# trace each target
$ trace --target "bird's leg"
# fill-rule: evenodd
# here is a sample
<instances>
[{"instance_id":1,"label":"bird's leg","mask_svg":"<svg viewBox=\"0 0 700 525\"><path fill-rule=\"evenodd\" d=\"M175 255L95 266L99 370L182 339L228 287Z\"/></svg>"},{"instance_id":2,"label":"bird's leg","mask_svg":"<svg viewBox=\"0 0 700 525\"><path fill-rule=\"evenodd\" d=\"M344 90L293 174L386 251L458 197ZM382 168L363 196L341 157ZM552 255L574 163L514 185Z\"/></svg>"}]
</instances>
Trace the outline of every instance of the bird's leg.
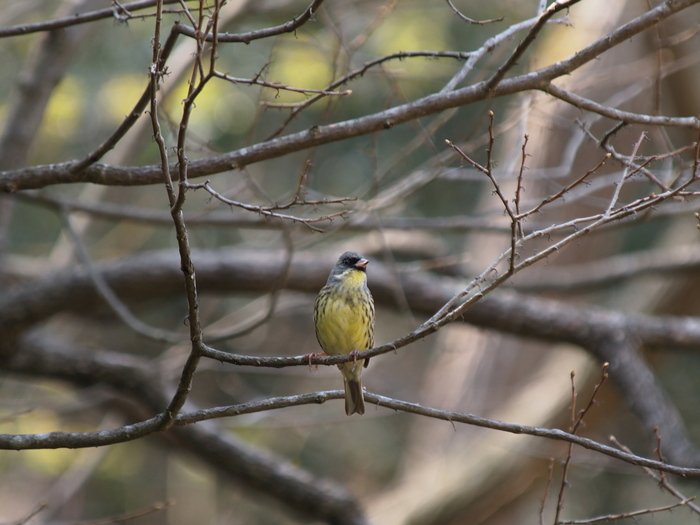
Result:
<instances>
[{"instance_id":1,"label":"bird's leg","mask_svg":"<svg viewBox=\"0 0 700 525\"><path fill-rule=\"evenodd\" d=\"M353 356L353 373L356 369L357 365L357 358L359 354L359 351L356 349L349 352L349 355Z\"/></svg>"},{"instance_id":2,"label":"bird's leg","mask_svg":"<svg viewBox=\"0 0 700 525\"><path fill-rule=\"evenodd\" d=\"M311 359L315 357L325 356L329 355L325 352L317 353L312 353L314 352L303 355L308 359L308 364L310 372L313 373L317 371L318 371L318 365L312 365Z\"/></svg>"}]
</instances>

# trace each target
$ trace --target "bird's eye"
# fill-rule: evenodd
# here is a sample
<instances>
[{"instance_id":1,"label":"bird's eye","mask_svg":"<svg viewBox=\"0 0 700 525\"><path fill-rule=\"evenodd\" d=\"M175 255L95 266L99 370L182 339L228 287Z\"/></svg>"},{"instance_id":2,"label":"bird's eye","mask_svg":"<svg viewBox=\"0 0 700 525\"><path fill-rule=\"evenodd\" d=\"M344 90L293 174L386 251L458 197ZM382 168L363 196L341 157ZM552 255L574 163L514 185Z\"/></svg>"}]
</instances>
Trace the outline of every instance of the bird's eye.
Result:
<instances>
[{"instance_id":1,"label":"bird's eye","mask_svg":"<svg viewBox=\"0 0 700 525\"><path fill-rule=\"evenodd\" d=\"M355 265L359 260L358 258L354 257L346 257L343 262L345 266L351 267Z\"/></svg>"}]
</instances>

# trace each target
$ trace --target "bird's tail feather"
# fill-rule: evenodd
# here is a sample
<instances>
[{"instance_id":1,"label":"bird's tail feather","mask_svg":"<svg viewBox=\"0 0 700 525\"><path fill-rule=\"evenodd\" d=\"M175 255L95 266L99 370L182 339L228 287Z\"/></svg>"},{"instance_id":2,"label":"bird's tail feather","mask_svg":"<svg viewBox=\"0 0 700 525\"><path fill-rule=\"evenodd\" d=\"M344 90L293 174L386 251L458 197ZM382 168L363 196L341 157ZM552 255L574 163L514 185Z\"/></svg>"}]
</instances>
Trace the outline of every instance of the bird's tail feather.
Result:
<instances>
[{"instance_id":1,"label":"bird's tail feather","mask_svg":"<svg viewBox=\"0 0 700 525\"><path fill-rule=\"evenodd\" d=\"M360 380L352 379L345 379L344 383L345 385L345 411L348 416L356 413L361 415L365 413L365 407L362 384Z\"/></svg>"}]
</instances>

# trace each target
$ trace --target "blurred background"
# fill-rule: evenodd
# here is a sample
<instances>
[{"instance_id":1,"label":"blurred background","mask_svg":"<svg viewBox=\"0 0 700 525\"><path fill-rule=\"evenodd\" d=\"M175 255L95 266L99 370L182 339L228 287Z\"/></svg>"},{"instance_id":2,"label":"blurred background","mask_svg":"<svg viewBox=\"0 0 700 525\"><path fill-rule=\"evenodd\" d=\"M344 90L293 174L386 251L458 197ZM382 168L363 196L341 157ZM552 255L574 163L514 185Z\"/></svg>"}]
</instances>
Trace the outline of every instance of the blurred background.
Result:
<instances>
[{"instance_id":1,"label":"blurred background","mask_svg":"<svg viewBox=\"0 0 700 525\"><path fill-rule=\"evenodd\" d=\"M272 221L218 202L202 191L189 191L185 211L196 268L198 250L254 249L278 260L289 250L315 256L329 270L339 254L350 248L399 272L430 272L452 283L467 283L510 246L510 226L488 180L444 145L449 139L482 165L487 162L489 111L494 111L494 173L506 194L514 192L527 134L523 202L532 206L594 168L607 154L597 143L616 123L536 92L526 92L451 109L385 130L294 153L209 177L212 187L232 200L263 206L292 200L303 172L308 200L354 198L346 203L291 210L302 217L348 210L351 216L317 224L322 233L302 225ZM453 0L453 7L474 20L502 19L486 24L467 24L447 2L329 0L295 33L218 47L217 70L241 79L261 78L293 87L320 90L376 60L396 53L424 51L426 56L397 57L371 67L339 88L353 93L310 102L311 95L213 79L197 101L188 129L188 160L207 158L299 131L356 118L490 78L526 33L503 34L509 27L538 16L539 2ZM566 444L441 422L370 406L363 417L345 417L340 400L215 421L220 432L348 490L375 524L484 524L553 522ZM274 500L245 489L194 456L156 436L105 448L0 452L0 523L17 523L42 508L28 523L76 523L144 512L132 521L145 524L240 523L307 523ZM581 348L529 339L456 323L398 352L373 359L363 378L368 391L428 406L528 425L569 428L572 370L581 406L600 377L600 365ZM61 184L1 198L1 275L4 294L81 265L66 220L95 264L177 246L164 187ZM82 159L121 124L148 84L154 23L152 7L65 29L70 38L63 71L49 96L24 154L15 149L2 160L3 170ZM593 233L513 278L507 288L573 304L652 314L698 315L697 268L637 275L602 284L569 282L612 256L653 253L673 257L697 255L696 203L679 201L651 216ZM687 116L700 114L698 51L700 8L695 6L614 48L556 84L602 104L649 115ZM312 324L314 294L288 290L220 293L204 288L200 308L206 334L232 330L266 314L274 295L273 317L250 333L212 344L219 349L243 355L292 356L319 351ZM185 295L157 295L127 304L139 320L183 336L181 345L152 341L137 335L105 306L87 312L63 311L42 322L40 330L92 350L130 354L149 360L167 385L175 385L188 353ZM132 421L120 394L97 385L82 389L66 382L9 374L0 375L0 433L34 433L112 428ZM675 502L643 470L582 449L574 449L562 519L581 519L667 505ZM249 368L202 361L190 400L199 408L220 406L342 387L335 367ZM583 0L546 27L510 75L525 73L562 60L654 6L657 2ZM637 155L667 155L648 167L661 182L671 184L692 160L697 131L628 125L608 142L622 155L631 155L644 133ZM580 434L607 444L610 434L639 454L655 458L651 436L621 399L612 380L604 384ZM40 32L0 39L0 113L6 134L17 136L18 85L33 74L47 34ZM699 358L670 348L645 355L697 441L700 437L697 414ZM547 207L525 224L530 230L603 211L625 166L613 158L585 185ZM168 147L174 147L195 48L193 40L181 36L171 56L160 94L160 120ZM220 30L239 33L284 23L305 11L308 1L228 1L221 13ZM112 6L108 1L27 0L2 6L0 22L4 28ZM147 113L100 162L121 167L160 163ZM399 289L394 303L378 303L376 342L384 344L415 329L426 317L412 310ZM686 523L698 521L686 508L637 518L642 523ZM636 176L627 183L622 197L626 202L656 190L647 177ZM169 4L163 34L176 19L188 24L180 4ZM699 492L695 480L672 480L688 497ZM447 53L478 51L483 55L473 64ZM552 241L544 239L528 247L533 253ZM184 2L194 13L198 2Z\"/></svg>"}]
</instances>

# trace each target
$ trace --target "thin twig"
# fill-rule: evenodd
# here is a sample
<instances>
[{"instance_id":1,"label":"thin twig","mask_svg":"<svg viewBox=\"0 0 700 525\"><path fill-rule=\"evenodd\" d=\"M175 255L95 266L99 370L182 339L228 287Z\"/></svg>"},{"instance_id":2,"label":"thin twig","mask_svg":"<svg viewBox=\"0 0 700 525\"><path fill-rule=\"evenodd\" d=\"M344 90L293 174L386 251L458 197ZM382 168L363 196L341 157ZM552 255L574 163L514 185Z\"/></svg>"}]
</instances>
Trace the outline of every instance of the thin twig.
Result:
<instances>
[{"instance_id":1,"label":"thin twig","mask_svg":"<svg viewBox=\"0 0 700 525\"><path fill-rule=\"evenodd\" d=\"M700 516L700 507L691 501L694 498L688 498L670 484L666 478L661 476L653 469L646 467L642 467L646 474L654 480L658 482L661 487L675 497L680 501L688 501L687 506L694 512ZM619 442L614 436L610 436L609 439L615 446L627 453L631 453L631 450L626 446Z\"/></svg>"},{"instance_id":2,"label":"thin twig","mask_svg":"<svg viewBox=\"0 0 700 525\"><path fill-rule=\"evenodd\" d=\"M203 189L220 201L226 204L259 214L263 216L299 223L309 227L312 231L319 232L324 230L313 225L315 223L329 221L339 217L345 217L351 213L351 210L347 210L314 218L305 218L292 215L278 213L276 210L283 209L287 209L293 206L302 205L336 204L356 200L353 198L348 198L324 200L320 201L296 201L294 198L290 203L269 207L252 205L226 198L211 187L210 180L203 183L195 184L188 183L187 187L194 190Z\"/></svg>"},{"instance_id":3,"label":"thin twig","mask_svg":"<svg viewBox=\"0 0 700 525\"><path fill-rule=\"evenodd\" d=\"M600 381L596 384L586 406L577 414L576 410L577 396L574 379L575 379L575 372L571 371L571 399L570 422L570 433L576 435L580 427L583 423L585 417L593 406L600 389L608 377L608 371L609 365L607 362L602 364L602 373ZM563 469L562 477L554 519L554 524L557 525L561 524L560 517L564 502L564 498L566 490L569 485L568 480L568 474L571 463L573 451L573 444L569 443Z\"/></svg>"},{"instance_id":4,"label":"thin twig","mask_svg":"<svg viewBox=\"0 0 700 525\"><path fill-rule=\"evenodd\" d=\"M595 404L596 402L596 398L602 386L608 378L609 363L606 362L601 365L601 380L595 385L587 405L580 412L575 419L575 423L572 429L572 433L576 433L582 424L585 417Z\"/></svg>"},{"instance_id":5,"label":"thin twig","mask_svg":"<svg viewBox=\"0 0 700 525\"><path fill-rule=\"evenodd\" d=\"M321 90L308 88L299 88L286 85L275 82L266 81L257 76L249 79L243 78L233 77L227 74L216 71L212 74L217 77L235 84L239 84L256 85L280 91L286 91L308 95L339 96L348 96L352 94L352 90L338 91Z\"/></svg>"},{"instance_id":6,"label":"thin twig","mask_svg":"<svg viewBox=\"0 0 700 525\"><path fill-rule=\"evenodd\" d=\"M72 525L102 525L121 524L122 522L135 520L153 513L165 510L175 505L175 502L171 501L167 501L165 502L161 502L155 503L151 506L141 510L103 519L86 521L80 521L72 522Z\"/></svg>"},{"instance_id":7,"label":"thin twig","mask_svg":"<svg viewBox=\"0 0 700 525\"><path fill-rule=\"evenodd\" d=\"M655 450L657 457L660 462L666 462L665 458L663 457L661 445L662 444L662 440L661 436L659 432L659 428L657 425L653 430L654 434L657 444ZM665 483L666 481L665 475L663 471L659 471L659 475L661 479L661 484Z\"/></svg>"},{"instance_id":8,"label":"thin twig","mask_svg":"<svg viewBox=\"0 0 700 525\"><path fill-rule=\"evenodd\" d=\"M540 503L539 516L540 525L544 525L544 515L546 504L547 499L550 491L553 479L554 467L555 462L554 458L550 458L548 469L548 473L547 480L544 493L542 499Z\"/></svg>"},{"instance_id":9,"label":"thin twig","mask_svg":"<svg viewBox=\"0 0 700 525\"><path fill-rule=\"evenodd\" d=\"M529 135L525 134L522 146L521 147L521 158L520 167L517 178L514 203L515 211L515 216L517 217L518 233L521 237L523 235L521 221L520 222L521 215L520 211L521 197L521 193L523 190L523 178L526 167L526 160L528 156L526 149L529 138Z\"/></svg>"},{"instance_id":10,"label":"thin twig","mask_svg":"<svg viewBox=\"0 0 700 525\"><path fill-rule=\"evenodd\" d=\"M474 161L470 158L457 146L448 140L446 140L447 145L459 154L462 158L487 175L494 188L494 192L499 198L511 222L511 245L508 265L508 275L514 274L516 255L516 249L518 244L519 220L519 215L512 209L508 200L503 193L499 184L496 180L493 174L493 149L495 141L493 130L494 115L493 111L489 111L489 144L487 150L487 166L484 167ZM516 190L516 207L519 206L519 190ZM517 183L519 188L521 181L520 176ZM520 173L522 174L522 168Z\"/></svg>"},{"instance_id":11,"label":"thin twig","mask_svg":"<svg viewBox=\"0 0 700 525\"><path fill-rule=\"evenodd\" d=\"M486 83L489 90L493 90L495 87L518 62L527 49L535 40L540 32L547 23L551 17L560 11L567 9L581 0L559 0L551 4L538 18L524 39L519 44L507 60Z\"/></svg>"},{"instance_id":12,"label":"thin twig","mask_svg":"<svg viewBox=\"0 0 700 525\"><path fill-rule=\"evenodd\" d=\"M605 212L605 215L608 216L612 213L619 199L619 197L625 182L639 170L632 168L631 162L626 168L620 181L615 185L615 189L613 195ZM635 143L632 150L631 158L634 158L642 143L646 138L646 133L643 132Z\"/></svg>"},{"instance_id":13,"label":"thin twig","mask_svg":"<svg viewBox=\"0 0 700 525\"><path fill-rule=\"evenodd\" d=\"M584 124L577 120L579 126L588 137L606 151L627 170L634 168L636 172L640 172L647 177L650 181L666 191L670 190L670 186L659 179L647 166L654 161L663 160L677 155L692 148L692 146L686 146L673 151L644 158L639 156L635 158L619 153L615 149L609 142L609 138L627 124L623 123L606 133L602 139L598 140ZM643 160L643 164L638 164L636 160Z\"/></svg>"},{"instance_id":14,"label":"thin twig","mask_svg":"<svg viewBox=\"0 0 700 525\"><path fill-rule=\"evenodd\" d=\"M325 88L324 92L337 93L335 90L348 83L353 79L364 76L369 70L390 61L397 60L403 60L407 58L448 58L460 60L465 60L472 56L471 52L448 51L429 51L403 51L384 56L364 63L362 66L346 74L335 81ZM288 117L274 132L267 136L265 140L270 140L280 135L295 118L302 111L314 103L324 98L324 94L319 94L301 102L290 103L285 106L293 108ZM272 104L268 102L263 102L264 105L271 106Z\"/></svg>"},{"instance_id":15,"label":"thin twig","mask_svg":"<svg viewBox=\"0 0 700 525\"><path fill-rule=\"evenodd\" d=\"M447 0L447 2L450 7L457 16L464 21L474 25L484 25L497 22L500 22L504 20L504 17L501 17L493 19L489 19L480 21L469 18L458 10L451 0Z\"/></svg>"},{"instance_id":16,"label":"thin twig","mask_svg":"<svg viewBox=\"0 0 700 525\"><path fill-rule=\"evenodd\" d=\"M314 14L318 11L324 0L314 0L305 11L296 17L289 21L280 25L239 34L219 33L215 36L211 33L207 33L202 39L202 35L198 34L197 30L195 26L190 27L185 25L179 25L178 28L181 33L191 38L202 40L202 42L211 42L215 39L223 43L249 43L256 40L293 32L313 18Z\"/></svg>"},{"instance_id":17,"label":"thin twig","mask_svg":"<svg viewBox=\"0 0 700 525\"><path fill-rule=\"evenodd\" d=\"M640 510L617 514L610 514L588 519L559 521L558 525L586 525L601 522L615 521L625 519L635 518L646 515L669 511L682 506L689 506L691 502L695 500L695 496L675 503L665 506Z\"/></svg>"},{"instance_id":18,"label":"thin twig","mask_svg":"<svg viewBox=\"0 0 700 525\"><path fill-rule=\"evenodd\" d=\"M583 183L593 174L601 168L610 157L609 152L596 166L589 170L583 175L557 192L550 195L534 207L521 215L518 215L519 218L525 218L538 212L545 206L550 203L560 199L573 189Z\"/></svg>"},{"instance_id":19,"label":"thin twig","mask_svg":"<svg viewBox=\"0 0 700 525\"><path fill-rule=\"evenodd\" d=\"M95 267L84 244L72 226L68 213L61 213L60 216L63 222L64 228L72 242L78 259L86 269L97 291L112 310L132 331L148 339L160 342L179 343L183 341L184 337L169 331L152 327L136 317L114 292L100 273Z\"/></svg>"},{"instance_id":20,"label":"thin twig","mask_svg":"<svg viewBox=\"0 0 700 525\"><path fill-rule=\"evenodd\" d=\"M567 454L564 462L560 485L558 493L557 502L553 523L556 525L560 524L560 517L563 507L565 494L568 487L568 474L573 452L573 444L569 442L567 449ZM570 375L571 389L570 422L569 432L576 435L576 412L577 392L575 386L575 372L571 371Z\"/></svg>"},{"instance_id":21,"label":"thin twig","mask_svg":"<svg viewBox=\"0 0 700 525\"><path fill-rule=\"evenodd\" d=\"M625 111L603 105L567 91L551 83L547 83L541 90L576 107L613 119L620 122L618 126L624 124L637 124L680 127L697 128L700 123L699 117L677 117L655 116Z\"/></svg>"}]
</instances>

